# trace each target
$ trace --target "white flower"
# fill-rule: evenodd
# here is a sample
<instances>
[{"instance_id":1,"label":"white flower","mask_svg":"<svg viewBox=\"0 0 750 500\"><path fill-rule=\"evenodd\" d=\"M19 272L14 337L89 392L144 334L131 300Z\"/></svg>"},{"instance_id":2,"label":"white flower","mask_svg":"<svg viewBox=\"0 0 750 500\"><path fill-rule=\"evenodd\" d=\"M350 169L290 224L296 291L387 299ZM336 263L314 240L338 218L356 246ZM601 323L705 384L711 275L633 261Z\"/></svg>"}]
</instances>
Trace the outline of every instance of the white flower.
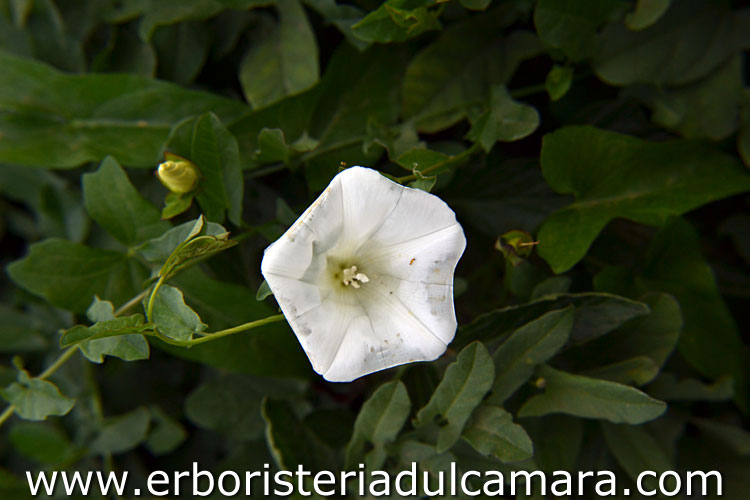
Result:
<instances>
[{"instance_id":1,"label":"white flower","mask_svg":"<svg viewBox=\"0 0 750 500\"><path fill-rule=\"evenodd\" d=\"M434 360L443 353L454 336L457 324L453 304L453 275L455 267L465 248L466 240L452 210L438 197L420 190L404 187L367 168L353 167L338 174L326 189L281 238L267 248L261 266L262 273L288 321L316 371L329 381L346 382L373 372L409 362Z\"/></svg>"}]
</instances>

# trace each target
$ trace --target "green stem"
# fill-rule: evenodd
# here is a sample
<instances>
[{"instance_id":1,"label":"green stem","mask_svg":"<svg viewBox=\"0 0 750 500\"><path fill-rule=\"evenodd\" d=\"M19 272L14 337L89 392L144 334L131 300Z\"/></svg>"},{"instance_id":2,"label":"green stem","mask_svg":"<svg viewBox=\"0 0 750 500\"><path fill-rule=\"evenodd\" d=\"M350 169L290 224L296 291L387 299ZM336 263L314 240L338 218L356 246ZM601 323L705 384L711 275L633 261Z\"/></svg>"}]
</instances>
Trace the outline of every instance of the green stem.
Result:
<instances>
[{"instance_id":1,"label":"green stem","mask_svg":"<svg viewBox=\"0 0 750 500\"><path fill-rule=\"evenodd\" d=\"M50 377L72 357L78 350L80 346L76 345L67 349L46 369L42 373L35 378L39 380L44 380ZM140 302L147 294L149 290L145 290L131 299L120 307L113 315L118 316ZM15 405L9 405L0 415L0 428L13 414L15 409Z\"/></svg>"},{"instance_id":2,"label":"green stem","mask_svg":"<svg viewBox=\"0 0 750 500\"><path fill-rule=\"evenodd\" d=\"M184 347L190 347L222 338L231 335L276 322L283 321L285 318L283 314L280 314L242 324L228 329L213 333L209 333L202 337L186 341L173 339L164 335L156 329L153 331L152 335L164 342L168 344Z\"/></svg>"},{"instance_id":3,"label":"green stem","mask_svg":"<svg viewBox=\"0 0 750 500\"><path fill-rule=\"evenodd\" d=\"M147 288L124 304L113 313L115 317L119 316L130 309L138 304L148 295L149 291Z\"/></svg>"},{"instance_id":4,"label":"green stem","mask_svg":"<svg viewBox=\"0 0 750 500\"><path fill-rule=\"evenodd\" d=\"M165 282L166 275L161 275L159 279L153 288L152 288L147 307L147 321L152 322L153 314L153 310L156 294L159 289Z\"/></svg>"},{"instance_id":5,"label":"green stem","mask_svg":"<svg viewBox=\"0 0 750 500\"><path fill-rule=\"evenodd\" d=\"M480 146L479 143L475 143L464 151L454 156L448 158L420 171L423 176L432 172L445 168L454 168L461 165L473 154L478 150ZM417 179L415 174L396 178L396 181L402 184Z\"/></svg>"},{"instance_id":6,"label":"green stem","mask_svg":"<svg viewBox=\"0 0 750 500\"><path fill-rule=\"evenodd\" d=\"M42 380L49 378L53 374L79 350L77 345L69 348L51 365L41 374L35 378Z\"/></svg>"},{"instance_id":7,"label":"green stem","mask_svg":"<svg viewBox=\"0 0 750 500\"><path fill-rule=\"evenodd\" d=\"M11 405L4 410L2 414L0 414L0 426L1 426L13 415L15 408L15 406Z\"/></svg>"}]
</instances>

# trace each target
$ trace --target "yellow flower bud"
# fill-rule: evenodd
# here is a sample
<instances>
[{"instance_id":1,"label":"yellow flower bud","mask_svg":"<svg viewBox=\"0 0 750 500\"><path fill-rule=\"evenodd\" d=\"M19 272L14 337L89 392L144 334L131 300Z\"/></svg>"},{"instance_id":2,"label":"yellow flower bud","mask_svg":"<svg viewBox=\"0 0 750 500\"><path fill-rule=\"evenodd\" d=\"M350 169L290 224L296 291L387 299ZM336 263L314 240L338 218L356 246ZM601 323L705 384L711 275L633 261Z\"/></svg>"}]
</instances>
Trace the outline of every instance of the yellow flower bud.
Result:
<instances>
[{"instance_id":1,"label":"yellow flower bud","mask_svg":"<svg viewBox=\"0 0 750 500\"><path fill-rule=\"evenodd\" d=\"M199 172L196 166L192 162L173 155L169 155L167 160L159 165L156 174L163 185L173 193L178 194L185 194L194 190L197 185L199 178Z\"/></svg>"}]
</instances>

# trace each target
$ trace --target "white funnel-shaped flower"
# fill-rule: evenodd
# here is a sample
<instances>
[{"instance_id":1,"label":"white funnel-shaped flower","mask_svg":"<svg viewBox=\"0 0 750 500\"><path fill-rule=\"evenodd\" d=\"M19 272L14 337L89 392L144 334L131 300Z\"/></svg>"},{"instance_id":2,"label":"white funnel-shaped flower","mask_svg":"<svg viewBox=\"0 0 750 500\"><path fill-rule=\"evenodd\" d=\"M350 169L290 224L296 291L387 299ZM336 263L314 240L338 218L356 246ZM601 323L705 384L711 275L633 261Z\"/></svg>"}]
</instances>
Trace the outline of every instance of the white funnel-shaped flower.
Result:
<instances>
[{"instance_id":1,"label":"white funnel-shaped flower","mask_svg":"<svg viewBox=\"0 0 750 500\"><path fill-rule=\"evenodd\" d=\"M457 326L453 303L453 276L455 267L465 248L465 237L453 211L438 197L423 191L402 186L367 168L353 167L338 174L326 189L282 237L266 249L261 267L262 273L288 321L316 371L329 381L346 382L373 372L409 362L434 360L442 354L453 338Z\"/></svg>"}]
</instances>

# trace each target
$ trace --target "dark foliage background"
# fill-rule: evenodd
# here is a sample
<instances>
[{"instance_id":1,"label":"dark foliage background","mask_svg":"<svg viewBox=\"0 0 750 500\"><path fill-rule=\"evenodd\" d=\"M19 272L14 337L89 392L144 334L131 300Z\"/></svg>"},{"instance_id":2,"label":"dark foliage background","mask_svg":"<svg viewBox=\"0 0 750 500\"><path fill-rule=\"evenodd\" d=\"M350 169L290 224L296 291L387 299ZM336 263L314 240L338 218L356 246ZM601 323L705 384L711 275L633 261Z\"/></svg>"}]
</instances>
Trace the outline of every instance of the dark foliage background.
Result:
<instances>
[{"instance_id":1,"label":"dark foliage background","mask_svg":"<svg viewBox=\"0 0 750 500\"><path fill-rule=\"evenodd\" d=\"M615 470L627 488L642 470L721 470L726 498L739 499L750 493L748 350L750 279L750 97L746 56L750 47L750 10L742 2L698 0L401 0L340 2L329 0L0 0L0 261L5 271L0 293L0 394L7 403L0 435L0 498L28 499L25 470L128 470L135 488L155 469L187 470L194 460L207 470L253 470L268 462L277 467L339 470L360 462L398 472L415 459L425 471L440 471L454 460L460 469ZM163 264L202 213L207 219L200 250L219 252L199 263L193 261L168 281L175 291L159 305L166 321L180 321L170 338L189 339L203 328L213 332L275 313L273 297L257 300L261 251L288 227L338 171L342 163L375 167L402 183L431 191L454 207L467 235L468 248L457 269L455 287L459 331L447 354L433 363L407 365L345 384L329 384L314 373L286 323L279 323L188 349L159 341L144 326L141 302ZM176 216L162 221L166 190L152 173L166 150L192 160L202 172L197 192L167 200ZM222 241L218 223L231 232L235 247ZM122 335L93 340L90 336L114 330Z\"/></svg>"}]
</instances>

